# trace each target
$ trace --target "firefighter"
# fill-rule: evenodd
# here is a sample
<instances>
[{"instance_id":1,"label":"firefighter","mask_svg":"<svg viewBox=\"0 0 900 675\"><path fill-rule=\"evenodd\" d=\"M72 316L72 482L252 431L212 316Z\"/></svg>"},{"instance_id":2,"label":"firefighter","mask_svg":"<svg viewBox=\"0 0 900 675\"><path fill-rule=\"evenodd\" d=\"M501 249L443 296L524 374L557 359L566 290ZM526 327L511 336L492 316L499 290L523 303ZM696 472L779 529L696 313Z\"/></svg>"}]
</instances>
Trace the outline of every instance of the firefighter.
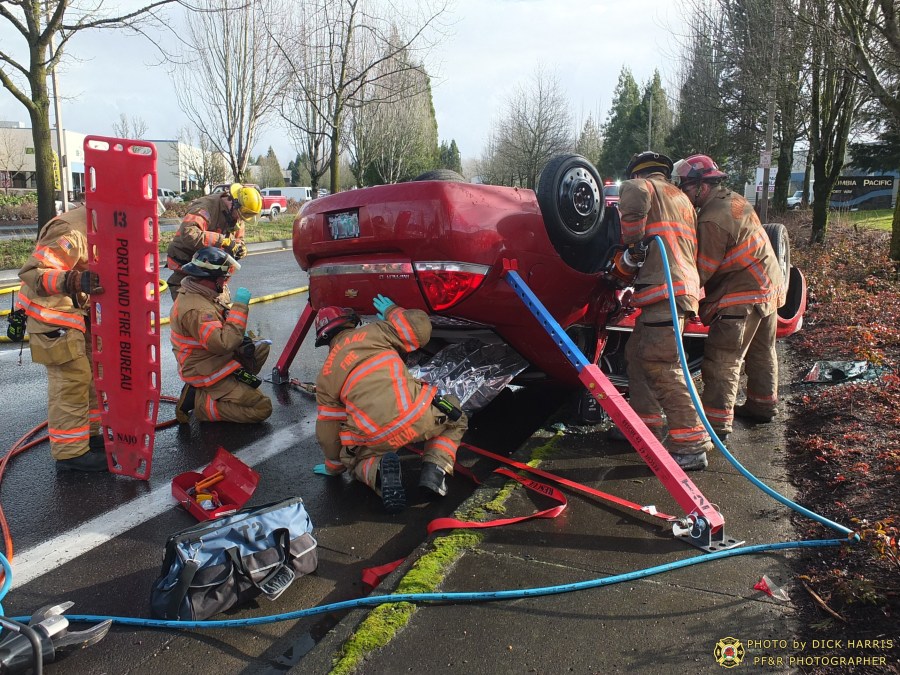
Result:
<instances>
[{"instance_id":1,"label":"firefighter","mask_svg":"<svg viewBox=\"0 0 900 675\"><path fill-rule=\"evenodd\" d=\"M658 439L665 439L665 420L668 424L667 450L684 470L702 470L708 465L707 453L713 446L692 403L678 358L674 330L682 331L685 319L696 315L700 288L695 261L696 247L696 215L690 201L670 180L673 161L664 155L648 151L633 156L626 170L627 180L621 184L619 205L623 243L632 248L628 251L633 261L645 256L642 266L636 268L632 304L642 309L626 348L626 356L631 406ZM663 239L673 281L678 324L673 326L660 247L648 239L656 235Z\"/></svg>"},{"instance_id":2,"label":"firefighter","mask_svg":"<svg viewBox=\"0 0 900 675\"><path fill-rule=\"evenodd\" d=\"M82 206L54 218L42 228L34 251L19 273L22 284L17 303L26 313L32 361L46 366L48 376L48 430L52 455L58 469L91 472L108 471L107 459L100 431L100 410L93 382L91 351L89 307L90 296L103 293L97 273L88 272L88 250L86 234L86 209Z\"/></svg>"},{"instance_id":3,"label":"firefighter","mask_svg":"<svg viewBox=\"0 0 900 675\"><path fill-rule=\"evenodd\" d=\"M452 474L457 450L467 426L467 418L459 408L459 401L451 396L442 397L436 387L412 378L401 356L427 344L433 327L424 311L402 309L387 298L380 295L373 300L379 321L362 326L354 310L330 306L319 309L316 320L316 346L329 345L330 350L316 384L318 411L316 434L325 456L324 472L334 475L347 471L378 493L387 513L398 513L406 507L406 496L401 480L400 459L396 451L407 443L425 442L419 487L426 497L441 497L447 493L446 475Z\"/></svg>"},{"instance_id":4,"label":"firefighter","mask_svg":"<svg viewBox=\"0 0 900 675\"><path fill-rule=\"evenodd\" d=\"M256 340L246 334L251 292L245 288L238 288L232 304L227 282L237 262L221 248L207 247L196 252L190 262L181 268L184 277L170 315L171 340L180 376L184 383L176 409L176 418L179 423L188 423L191 410L199 421L227 421L243 423L257 423L266 420L273 413L270 399L258 390L261 380L257 376L269 355L270 341Z\"/></svg>"},{"instance_id":5,"label":"firefighter","mask_svg":"<svg viewBox=\"0 0 900 675\"><path fill-rule=\"evenodd\" d=\"M734 415L756 422L770 422L776 414L778 371L776 350L777 308L784 304L786 297L786 282L771 243L752 206L744 197L726 188L722 183L726 176L709 156L697 154L680 161L675 165L673 179L698 209L698 249L697 264L701 286L705 288L705 296L699 306L699 317L709 327L702 366L703 391L702 400L705 412L714 430L724 440L731 433ZM746 404L735 407L741 370L745 362L748 380Z\"/></svg>"},{"instance_id":6,"label":"firefighter","mask_svg":"<svg viewBox=\"0 0 900 675\"><path fill-rule=\"evenodd\" d=\"M222 249L238 261L248 253L243 241L245 223L254 221L262 209L262 197L257 188L234 183L227 192L215 193L199 198L191 203L183 220L167 251L167 267L174 271L167 281L173 302L177 296L179 287L184 276L182 267L189 262L196 251L209 246Z\"/></svg>"}]
</instances>

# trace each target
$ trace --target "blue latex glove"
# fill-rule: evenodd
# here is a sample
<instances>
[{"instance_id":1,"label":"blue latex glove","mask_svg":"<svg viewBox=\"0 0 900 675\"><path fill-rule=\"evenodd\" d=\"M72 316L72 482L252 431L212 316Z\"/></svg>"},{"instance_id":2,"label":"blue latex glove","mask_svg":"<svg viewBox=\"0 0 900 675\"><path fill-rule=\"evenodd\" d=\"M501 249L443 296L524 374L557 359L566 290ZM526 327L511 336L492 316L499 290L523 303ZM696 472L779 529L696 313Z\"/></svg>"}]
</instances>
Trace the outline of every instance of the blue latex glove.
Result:
<instances>
[{"instance_id":1,"label":"blue latex glove","mask_svg":"<svg viewBox=\"0 0 900 675\"><path fill-rule=\"evenodd\" d=\"M395 304L390 298L389 298L380 294L373 299L373 305L377 312L377 317L382 320L385 320L385 313L389 308Z\"/></svg>"},{"instance_id":2,"label":"blue latex glove","mask_svg":"<svg viewBox=\"0 0 900 675\"><path fill-rule=\"evenodd\" d=\"M239 287L234 296L234 301L238 303L249 304L251 297L251 291L244 287Z\"/></svg>"},{"instance_id":3,"label":"blue latex glove","mask_svg":"<svg viewBox=\"0 0 900 675\"><path fill-rule=\"evenodd\" d=\"M329 471L325 464L321 463L314 466L312 471L317 474L328 476L337 476L344 472L341 471L333 472Z\"/></svg>"}]
</instances>

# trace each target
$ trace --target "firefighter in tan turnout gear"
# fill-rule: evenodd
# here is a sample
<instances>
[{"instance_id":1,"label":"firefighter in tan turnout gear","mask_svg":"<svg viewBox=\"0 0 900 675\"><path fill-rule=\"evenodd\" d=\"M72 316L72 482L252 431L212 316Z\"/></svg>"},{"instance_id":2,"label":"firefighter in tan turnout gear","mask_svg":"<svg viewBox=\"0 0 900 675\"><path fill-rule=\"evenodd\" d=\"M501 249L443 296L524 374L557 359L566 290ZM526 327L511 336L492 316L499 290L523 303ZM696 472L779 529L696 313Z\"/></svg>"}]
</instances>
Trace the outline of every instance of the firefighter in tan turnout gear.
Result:
<instances>
[{"instance_id":1,"label":"firefighter in tan turnout gear","mask_svg":"<svg viewBox=\"0 0 900 675\"><path fill-rule=\"evenodd\" d=\"M708 155L693 155L675 164L673 179L698 209L698 247L697 264L700 282L706 292L699 309L700 319L709 327L702 366L703 389L702 400L705 412L714 430L722 438L731 433L734 415L758 422L769 422L776 414L778 374L776 350L777 308L785 303L786 282L771 243L752 206L745 198L721 185L725 175ZM746 403L735 408L741 370L745 362L748 380Z\"/></svg>"},{"instance_id":2,"label":"firefighter in tan turnout gear","mask_svg":"<svg viewBox=\"0 0 900 675\"><path fill-rule=\"evenodd\" d=\"M193 201L189 206L188 211L167 250L167 267L174 271L167 281L173 301L177 296L178 289L184 276L182 267L190 261L195 252L206 247L216 247L224 250L237 261L248 253L243 241L245 223L254 220L260 213L262 206L262 197L257 188L234 183L227 192L216 192Z\"/></svg>"},{"instance_id":3,"label":"firefighter in tan turnout gear","mask_svg":"<svg viewBox=\"0 0 900 675\"><path fill-rule=\"evenodd\" d=\"M180 376L184 384L176 409L178 423L188 423L191 410L199 421L227 421L243 423L255 423L265 421L272 413L271 400L257 389L262 382L257 376L269 355L270 341L254 339L246 334L251 293L247 288L238 288L232 304L226 283L237 263L223 250L209 246L195 253L190 263L183 266L184 278L170 316L171 340Z\"/></svg>"},{"instance_id":4,"label":"firefighter in tan turnout gear","mask_svg":"<svg viewBox=\"0 0 900 675\"><path fill-rule=\"evenodd\" d=\"M389 513L401 512L406 506L406 496L401 480L400 459L396 451L408 443L425 442L419 486L427 497L444 496L447 491L445 476L452 473L458 446L467 428L467 420L454 396L441 397L436 387L411 377L401 356L429 342L432 328L428 315L420 310L405 310L379 294L373 302L381 320L362 326L354 310L327 306L319 310L316 321L316 346L329 345L330 350L316 384L318 411L316 433L325 457L321 471L335 476L347 470L381 496L385 510Z\"/></svg>"},{"instance_id":5,"label":"firefighter in tan turnout gear","mask_svg":"<svg viewBox=\"0 0 900 675\"><path fill-rule=\"evenodd\" d=\"M685 470L703 470L708 464L706 453L714 447L692 403L678 359L674 330L682 331L685 319L696 315L700 288L695 261L697 239L695 211L689 200L670 180L673 162L664 155L650 151L634 155L625 172L631 178L621 184L619 208L621 218L623 243L632 247L632 251L640 251L646 246L646 258L633 280L634 290L632 303L642 310L626 348L630 404L651 431L661 440L665 438L665 421L669 422L667 448L678 464ZM678 317L678 325L673 327L661 251L657 243L648 239L657 235L663 239L672 276Z\"/></svg>"},{"instance_id":6,"label":"firefighter in tan turnout gear","mask_svg":"<svg viewBox=\"0 0 900 675\"><path fill-rule=\"evenodd\" d=\"M48 429L51 451L58 469L97 472L109 470L100 428L100 410L93 382L91 355L89 304L91 294L98 295L103 292L96 274L88 271L88 250L86 234L86 208L80 207L53 219L42 228L34 251L18 274L22 282L17 305L26 312L32 361L46 366L48 376Z\"/></svg>"}]
</instances>

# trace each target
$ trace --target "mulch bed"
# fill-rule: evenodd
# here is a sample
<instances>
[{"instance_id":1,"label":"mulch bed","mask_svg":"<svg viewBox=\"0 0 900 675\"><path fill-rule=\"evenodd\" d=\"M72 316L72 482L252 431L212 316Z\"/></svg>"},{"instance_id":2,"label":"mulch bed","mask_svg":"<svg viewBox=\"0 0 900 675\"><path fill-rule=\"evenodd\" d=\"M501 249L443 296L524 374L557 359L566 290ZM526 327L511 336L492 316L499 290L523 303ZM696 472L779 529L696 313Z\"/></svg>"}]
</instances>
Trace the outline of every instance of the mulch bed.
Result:
<instances>
[{"instance_id":1,"label":"mulch bed","mask_svg":"<svg viewBox=\"0 0 900 675\"><path fill-rule=\"evenodd\" d=\"M800 667L805 673L898 673L900 648L900 553L897 546L900 523L900 378L895 370L900 362L900 279L889 257L889 233L830 225L826 247L808 245L810 216L800 216L787 223L791 234L793 263L807 275L809 303L803 329L789 340L796 361L805 369L818 360L863 360L890 369L880 379L839 384L794 384L789 409L788 436L792 482L798 487L798 502L830 519L857 531L862 541L836 548L811 549L794 561L799 593L793 594L810 639L844 639L841 647L818 652L832 656L885 656L885 665L812 665ZM794 521L805 539L840 538L839 533L799 516ZM865 647L847 645L850 640L873 640ZM797 383L804 373L791 373Z\"/></svg>"}]
</instances>

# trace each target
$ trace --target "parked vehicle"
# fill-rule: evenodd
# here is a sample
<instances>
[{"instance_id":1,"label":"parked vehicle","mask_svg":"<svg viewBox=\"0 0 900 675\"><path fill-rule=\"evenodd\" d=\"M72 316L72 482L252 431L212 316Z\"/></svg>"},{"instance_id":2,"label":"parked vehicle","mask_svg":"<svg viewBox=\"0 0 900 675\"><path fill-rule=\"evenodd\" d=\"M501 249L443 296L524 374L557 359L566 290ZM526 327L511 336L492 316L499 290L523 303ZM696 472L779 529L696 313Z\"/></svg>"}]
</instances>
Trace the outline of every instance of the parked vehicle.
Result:
<instances>
[{"instance_id":1,"label":"parked vehicle","mask_svg":"<svg viewBox=\"0 0 900 675\"><path fill-rule=\"evenodd\" d=\"M286 187L274 188L266 188L264 195L268 191L270 195L283 196L288 199L292 199L301 204L312 199L312 191L310 187L302 187L284 186Z\"/></svg>"},{"instance_id":2,"label":"parked vehicle","mask_svg":"<svg viewBox=\"0 0 900 675\"><path fill-rule=\"evenodd\" d=\"M287 208L287 198L276 192L285 188L268 188L260 190L262 198L262 208L259 215L268 216L271 221L277 218L282 212L286 212ZM230 189L230 183L225 183L214 186L212 193L226 191ZM256 184L244 183L245 186L260 188Z\"/></svg>"},{"instance_id":3,"label":"parked vehicle","mask_svg":"<svg viewBox=\"0 0 900 675\"><path fill-rule=\"evenodd\" d=\"M619 185L612 183L606 183L603 187L603 194L606 208L607 207L618 204L619 200Z\"/></svg>"},{"instance_id":4,"label":"parked vehicle","mask_svg":"<svg viewBox=\"0 0 900 675\"><path fill-rule=\"evenodd\" d=\"M179 194L172 190L162 188L158 188L157 192L158 196L163 202L167 202L182 203L183 199Z\"/></svg>"},{"instance_id":5,"label":"parked vehicle","mask_svg":"<svg viewBox=\"0 0 900 675\"><path fill-rule=\"evenodd\" d=\"M507 342L532 366L518 380L548 378L570 384L577 383L576 373L557 347L503 279L504 265L513 263L534 293L589 358L593 358L617 385L625 386L624 347L638 311L629 305L630 290L618 290L606 281L601 270L621 239L616 207L605 208L601 180L591 163L576 154L554 157L543 170L537 191L455 181L425 180L342 192L306 203L294 221L293 250L300 267L309 273L309 300L314 310L327 305L350 306L362 315L373 315L372 298L380 292L404 307L428 311L435 329L427 350L435 352L445 344L475 337L485 343ZM779 311L779 336L789 335L800 328L805 307L805 281L800 271L791 266L787 234L782 224L772 224L766 227L790 283L788 304ZM706 328L696 321L685 328L686 345L693 369L699 367Z\"/></svg>"},{"instance_id":6,"label":"parked vehicle","mask_svg":"<svg viewBox=\"0 0 900 675\"><path fill-rule=\"evenodd\" d=\"M802 206L803 190L798 190L791 196L787 198L787 208L793 210L799 210ZM811 205L813 201L813 197L811 193L809 197L807 204Z\"/></svg>"}]
</instances>

